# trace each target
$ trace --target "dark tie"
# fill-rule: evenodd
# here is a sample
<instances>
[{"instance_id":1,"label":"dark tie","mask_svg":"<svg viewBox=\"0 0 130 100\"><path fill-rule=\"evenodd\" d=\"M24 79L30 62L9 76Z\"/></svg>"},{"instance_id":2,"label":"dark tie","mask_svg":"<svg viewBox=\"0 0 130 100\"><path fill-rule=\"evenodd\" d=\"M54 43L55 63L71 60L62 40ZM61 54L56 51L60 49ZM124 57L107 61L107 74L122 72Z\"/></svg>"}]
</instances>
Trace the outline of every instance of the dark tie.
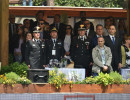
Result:
<instances>
[{"instance_id":1,"label":"dark tie","mask_svg":"<svg viewBox=\"0 0 130 100\"><path fill-rule=\"evenodd\" d=\"M113 36L112 39L113 44L115 44L115 38Z\"/></svg>"}]
</instances>

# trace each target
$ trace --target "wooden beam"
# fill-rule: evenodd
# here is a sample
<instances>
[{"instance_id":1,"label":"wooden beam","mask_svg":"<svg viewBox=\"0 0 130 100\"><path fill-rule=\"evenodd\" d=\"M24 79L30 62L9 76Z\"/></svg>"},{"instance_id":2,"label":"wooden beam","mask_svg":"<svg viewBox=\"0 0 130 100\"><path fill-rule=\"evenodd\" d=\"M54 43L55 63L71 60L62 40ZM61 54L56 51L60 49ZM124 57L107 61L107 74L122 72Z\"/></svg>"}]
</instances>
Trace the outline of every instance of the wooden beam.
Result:
<instances>
[{"instance_id":1,"label":"wooden beam","mask_svg":"<svg viewBox=\"0 0 130 100\"><path fill-rule=\"evenodd\" d=\"M9 4L9 0L0 0L0 62L2 62L2 65L7 65L8 63L8 42L9 34L8 36L9 32L8 29L9 31L8 27L9 28L8 24L9 26L8 22L9 10L9 6L8 8Z\"/></svg>"},{"instance_id":2,"label":"wooden beam","mask_svg":"<svg viewBox=\"0 0 130 100\"><path fill-rule=\"evenodd\" d=\"M29 11L34 10L55 10L59 11L57 10L61 11L65 11L63 10L68 11L101 11L116 12L122 12L127 11L125 9L115 8L94 8L80 7L67 7L61 6L63 7L59 6L61 7L53 6L54 7L50 6L52 7L48 6L23 6L25 7L21 6L10 6L9 9L12 10L10 9L15 10L25 10L23 11L27 10L31 10Z\"/></svg>"},{"instance_id":3,"label":"wooden beam","mask_svg":"<svg viewBox=\"0 0 130 100\"><path fill-rule=\"evenodd\" d=\"M31 6L33 7L25 7L19 6L21 7L9 7L9 10L10 14L13 14L17 16L36 16L34 15L38 12L37 11L41 10L44 11L47 15L48 16L54 16L56 14L60 14L64 12L64 11L68 13L68 16L77 17L81 16L80 15L80 11L86 11L87 18L88 17L94 17L92 18L97 17L95 18L100 17L98 18L112 16L118 18L127 18L127 10L125 9L113 9L107 8L109 9L105 8L93 8L77 7L50 7L46 6L38 7Z\"/></svg>"}]
</instances>

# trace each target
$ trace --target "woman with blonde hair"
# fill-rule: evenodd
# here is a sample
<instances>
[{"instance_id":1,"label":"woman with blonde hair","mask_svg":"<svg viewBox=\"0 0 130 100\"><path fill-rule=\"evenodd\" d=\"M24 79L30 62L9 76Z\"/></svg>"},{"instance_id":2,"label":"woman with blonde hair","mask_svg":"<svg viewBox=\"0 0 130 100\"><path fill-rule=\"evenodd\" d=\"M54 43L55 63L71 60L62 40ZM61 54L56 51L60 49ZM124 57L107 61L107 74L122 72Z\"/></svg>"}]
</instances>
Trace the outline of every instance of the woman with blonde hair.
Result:
<instances>
[{"instance_id":1,"label":"woman with blonde hair","mask_svg":"<svg viewBox=\"0 0 130 100\"><path fill-rule=\"evenodd\" d=\"M123 68L124 67L130 67L130 35L126 34L124 37L124 43L121 47L122 61Z\"/></svg>"}]
</instances>

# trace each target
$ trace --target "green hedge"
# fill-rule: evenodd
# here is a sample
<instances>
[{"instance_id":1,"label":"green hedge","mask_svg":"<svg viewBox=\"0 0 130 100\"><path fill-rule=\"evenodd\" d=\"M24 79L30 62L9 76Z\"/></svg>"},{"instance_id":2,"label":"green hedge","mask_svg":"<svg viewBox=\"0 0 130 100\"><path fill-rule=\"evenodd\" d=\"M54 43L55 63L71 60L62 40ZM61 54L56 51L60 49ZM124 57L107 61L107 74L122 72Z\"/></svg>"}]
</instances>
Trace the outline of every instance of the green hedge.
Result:
<instances>
[{"instance_id":1,"label":"green hedge","mask_svg":"<svg viewBox=\"0 0 130 100\"><path fill-rule=\"evenodd\" d=\"M13 63L7 66L2 66L1 69L0 75L11 72L15 72L17 74L21 77L27 77L27 71L28 67L25 63L19 64L18 62L14 62L16 63Z\"/></svg>"}]
</instances>

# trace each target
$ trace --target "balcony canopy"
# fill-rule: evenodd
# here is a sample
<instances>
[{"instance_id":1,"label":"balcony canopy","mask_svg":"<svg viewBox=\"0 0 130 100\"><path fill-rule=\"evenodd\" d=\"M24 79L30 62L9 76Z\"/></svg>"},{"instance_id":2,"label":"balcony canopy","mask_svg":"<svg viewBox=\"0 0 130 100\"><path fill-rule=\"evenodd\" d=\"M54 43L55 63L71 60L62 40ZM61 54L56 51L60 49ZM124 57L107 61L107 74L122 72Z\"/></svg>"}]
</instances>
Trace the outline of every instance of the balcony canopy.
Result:
<instances>
[{"instance_id":1,"label":"balcony canopy","mask_svg":"<svg viewBox=\"0 0 130 100\"><path fill-rule=\"evenodd\" d=\"M12 14L16 15L17 16L35 16L35 15L39 10L44 11L45 15L48 16L54 16L56 14L62 14L64 12L68 14L68 16L77 17L81 16L80 15L80 11L86 11L86 13L87 17L98 18L102 18L110 16L112 16L116 18L127 18L127 11L126 9L118 8L96 8L80 7L64 7L48 6L10 6L9 9L9 13Z\"/></svg>"}]
</instances>

